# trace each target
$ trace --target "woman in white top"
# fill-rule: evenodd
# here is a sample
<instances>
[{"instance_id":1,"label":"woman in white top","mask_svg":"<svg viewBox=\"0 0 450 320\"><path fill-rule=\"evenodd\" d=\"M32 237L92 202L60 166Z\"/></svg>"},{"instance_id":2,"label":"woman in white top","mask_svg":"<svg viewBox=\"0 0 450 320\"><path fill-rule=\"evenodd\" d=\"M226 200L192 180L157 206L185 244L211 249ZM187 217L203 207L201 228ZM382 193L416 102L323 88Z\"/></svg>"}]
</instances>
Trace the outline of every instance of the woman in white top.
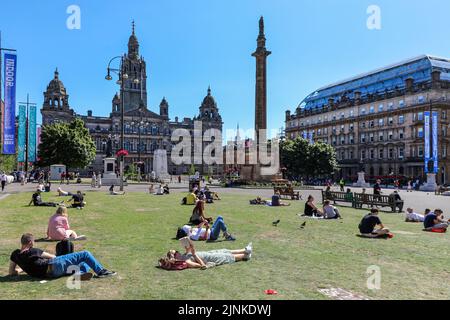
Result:
<instances>
[{"instance_id":1,"label":"woman in white top","mask_svg":"<svg viewBox=\"0 0 450 320\"><path fill-rule=\"evenodd\" d=\"M406 218L405 221L408 222L424 222L425 216L414 212L412 208L407 208L406 214Z\"/></svg>"}]
</instances>

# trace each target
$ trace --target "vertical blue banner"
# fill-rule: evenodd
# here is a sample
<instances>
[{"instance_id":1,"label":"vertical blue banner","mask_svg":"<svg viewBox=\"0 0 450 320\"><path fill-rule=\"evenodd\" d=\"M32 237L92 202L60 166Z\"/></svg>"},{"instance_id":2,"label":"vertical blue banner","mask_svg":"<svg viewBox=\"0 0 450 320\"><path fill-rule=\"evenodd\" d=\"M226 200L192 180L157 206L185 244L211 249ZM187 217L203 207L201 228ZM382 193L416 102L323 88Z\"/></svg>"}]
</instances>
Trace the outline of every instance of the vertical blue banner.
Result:
<instances>
[{"instance_id":1,"label":"vertical blue banner","mask_svg":"<svg viewBox=\"0 0 450 320\"><path fill-rule=\"evenodd\" d=\"M19 118L18 139L18 148L17 161L20 162L25 162L25 154L26 132L26 106L22 105L19 105Z\"/></svg>"},{"instance_id":2,"label":"vertical blue banner","mask_svg":"<svg viewBox=\"0 0 450 320\"><path fill-rule=\"evenodd\" d=\"M438 112L433 110L432 115L432 139L433 137L432 148L433 168L433 173L438 173L438 168L439 170L438 163L438 116Z\"/></svg>"},{"instance_id":3,"label":"vertical blue banner","mask_svg":"<svg viewBox=\"0 0 450 320\"><path fill-rule=\"evenodd\" d=\"M36 160L36 134L37 130L36 121L37 111L36 106L30 106L29 112L28 127L28 144L27 148L28 154L28 162L35 162Z\"/></svg>"},{"instance_id":4,"label":"vertical blue banner","mask_svg":"<svg viewBox=\"0 0 450 320\"><path fill-rule=\"evenodd\" d=\"M424 115L424 151L425 173L428 173L428 164L431 157L430 154L430 144L431 140L430 129L430 112L425 110Z\"/></svg>"},{"instance_id":5,"label":"vertical blue banner","mask_svg":"<svg viewBox=\"0 0 450 320\"><path fill-rule=\"evenodd\" d=\"M4 79L4 105L3 126L3 154L12 155L16 153L15 146L15 115L16 93L16 78L17 56L14 54L5 54L4 67L5 72Z\"/></svg>"}]
</instances>

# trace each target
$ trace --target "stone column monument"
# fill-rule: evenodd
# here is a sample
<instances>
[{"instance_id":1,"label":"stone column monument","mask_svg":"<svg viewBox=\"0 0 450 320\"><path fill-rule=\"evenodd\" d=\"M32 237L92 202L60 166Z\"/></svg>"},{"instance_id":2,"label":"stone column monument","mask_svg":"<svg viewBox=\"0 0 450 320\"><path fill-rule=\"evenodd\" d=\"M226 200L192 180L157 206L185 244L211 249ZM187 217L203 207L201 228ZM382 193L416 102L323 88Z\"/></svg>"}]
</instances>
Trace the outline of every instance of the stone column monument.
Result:
<instances>
[{"instance_id":1,"label":"stone column monument","mask_svg":"<svg viewBox=\"0 0 450 320\"><path fill-rule=\"evenodd\" d=\"M167 152L166 150L159 149L154 152L153 165L153 170L155 173L156 178L161 180L168 179L169 177L168 171Z\"/></svg>"}]
</instances>

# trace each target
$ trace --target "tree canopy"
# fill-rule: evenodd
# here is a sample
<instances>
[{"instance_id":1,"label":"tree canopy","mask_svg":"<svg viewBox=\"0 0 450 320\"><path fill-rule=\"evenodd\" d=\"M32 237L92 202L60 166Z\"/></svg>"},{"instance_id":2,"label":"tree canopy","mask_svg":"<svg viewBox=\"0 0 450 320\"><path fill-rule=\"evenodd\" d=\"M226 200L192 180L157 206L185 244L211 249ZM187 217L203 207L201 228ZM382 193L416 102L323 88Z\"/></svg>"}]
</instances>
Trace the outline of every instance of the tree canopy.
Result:
<instances>
[{"instance_id":1,"label":"tree canopy","mask_svg":"<svg viewBox=\"0 0 450 320\"><path fill-rule=\"evenodd\" d=\"M296 139L283 141L280 145L280 149L281 165L285 167L288 176L295 177L330 176L338 170L338 163L336 159L336 152L332 146L321 142L310 144L308 140L298 137Z\"/></svg>"},{"instance_id":2,"label":"tree canopy","mask_svg":"<svg viewBox=\"0 0 450 320\"><path fill-rule=\"evenodd\" d=\"M64 164L68 168L83 168L92 163L95 158L96 152L95 144L91 137L87 128L85 128L84 123L81 119L76 119L69 123L58 123L47 125L42 128L41 141L38 152L39 166L49 166L55 164Z\"/></svg>"}]
</instances>

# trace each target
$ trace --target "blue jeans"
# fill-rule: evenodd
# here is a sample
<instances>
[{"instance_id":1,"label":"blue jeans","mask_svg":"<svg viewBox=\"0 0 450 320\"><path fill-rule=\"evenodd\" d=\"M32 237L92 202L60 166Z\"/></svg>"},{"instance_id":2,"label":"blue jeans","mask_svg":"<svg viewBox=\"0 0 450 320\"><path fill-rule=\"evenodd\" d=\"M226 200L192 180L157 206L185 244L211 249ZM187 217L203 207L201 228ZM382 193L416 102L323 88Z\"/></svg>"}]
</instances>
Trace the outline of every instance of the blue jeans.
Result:
<instances>
[{"instance_id":1,"label":"blue jeans","mask_svg":"<svg viewBox=\"0 0 450 320\"><path fill-rule=\"evenodd\" d=\"M89 272L92 268L97 275L104 269L103 267L94 257L89 251L83 251L56 257L48 262L52 266L52 276L56 278L67 275L69 267L74 266L78 266L81 274Z\"/></svg>"},{"instance_id":2,"label":"blue jeans","mask_svg":"<svg viewBox=\"0 0 450 320\"><path fill-rule=\"evenodd\" d=\"M225 224L222 216L218 216L211 229L210 240L216 240L219 238L220 232L221 231L225 232L227 231L227 227Z\"/></svg>"}]
</instances>

